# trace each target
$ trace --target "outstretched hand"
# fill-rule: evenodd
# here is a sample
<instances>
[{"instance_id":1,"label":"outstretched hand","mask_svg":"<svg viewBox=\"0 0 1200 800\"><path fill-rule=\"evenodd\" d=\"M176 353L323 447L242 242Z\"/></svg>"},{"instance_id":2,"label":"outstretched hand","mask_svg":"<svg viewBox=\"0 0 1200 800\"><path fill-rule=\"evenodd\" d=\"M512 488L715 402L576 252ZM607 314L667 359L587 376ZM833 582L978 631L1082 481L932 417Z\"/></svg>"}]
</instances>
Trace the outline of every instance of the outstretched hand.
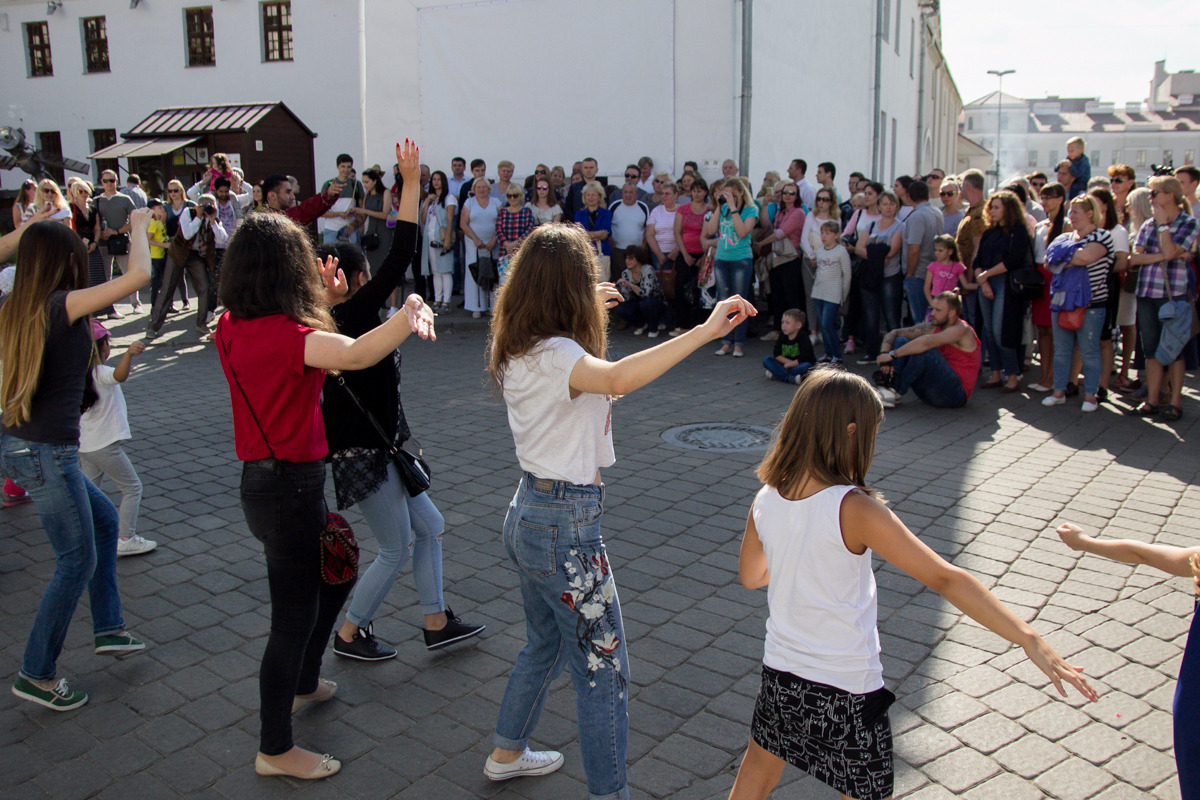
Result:
<instances>
[{"instance_id":1,"label":"outstretched hand","mask_svg":"<svg viewBox=\"0 0 1200 800\"><path fill-rule=\"evenodd\" d=\"M740 324L758 313L754 305L737 294L717 303L702 327L708 339L713 340L726 336Z\"/></svg>"},{"instance_id":2,"label":"outstretched hand","mask_svg":"<svg viewBox=\"0 0 1200 800\"><path fill-rule=\"evenodd\" d=\"M408 320L412 330L421 338L436 341L436 335L434 323L434 313L419 294L413 293L406 298L403 311Z\"/></svg>"},{"instance_id":3,"label":"outstretched hand","mask_svg":"<svg viewBox=\"0 0 1200 800\"><path fill-rule=\"evenodd\" d=\"M1098 693L1082 675L1083 668L1070 665L1039 636L1031 644L1024 647L1027 655L1039 669L1048 676L1062 698L1068 696L1063 684L1064 681L1075 687L1084 697L1093 702L1098 699Z\"/></svg>"},{"instance_id":4,"label":"outstretched hand","mask_svg":"<svg viewBox=\"0 0 1200 800\"><path fill-rule=\"evenodd\" d=\"M620 292L612 282L601 282L596 284L596 294L607 310L613 308L620 304L624 299Z\"/></svg>"},{"instance_id":5,"label":"outstretched hand","mask_svg":"<svg viewBox=\"0 0 1200 800\"><path fill-rule=\"evenodd\" d=\"M401 177L406 183L410 181L420 181L420 152L417 144L406 137L403 145L396 143L396 160Z\"/></svg>"},{"instance_id":6,"label":"outstretched hand","mask_svg":"<svg viewBox=\"0 0 1200 800\"><path fill-rule=\"evenodd\" d=\"M150 223L152 219L152 212L147 208L134 209L130 214L129 220L131 227L131 231L135 233L145 233L148 229Z\"/></svg>"},{"instance_id":7,"label":"outstretched hand","mask_svg":"<svg viewBox=\"0 0 1200 800\"><path fill-rule=\"evenodd\" d=\"M1067 546L1073 550L1079 551L1084 549L1083 543L1085 539L1091 539L1085 533L1083 529L1071 523L1065 523L1057 527L1056 532L1060 538Z\"/></svg>"},{"instance_id":8,"label":"outstretched hand","mask_svg":"<svg viewBox=\"0 0 1200 800\"><path fill-rule=\"evenodd\" d=\"M342 300L348 292L348 283L345 278L343 271L338 268L338 259L333 256L327 256L324 262L318 261L318 266L321 278L325 288L327 305L333 306Z\"/></svg>"}]
</instances>

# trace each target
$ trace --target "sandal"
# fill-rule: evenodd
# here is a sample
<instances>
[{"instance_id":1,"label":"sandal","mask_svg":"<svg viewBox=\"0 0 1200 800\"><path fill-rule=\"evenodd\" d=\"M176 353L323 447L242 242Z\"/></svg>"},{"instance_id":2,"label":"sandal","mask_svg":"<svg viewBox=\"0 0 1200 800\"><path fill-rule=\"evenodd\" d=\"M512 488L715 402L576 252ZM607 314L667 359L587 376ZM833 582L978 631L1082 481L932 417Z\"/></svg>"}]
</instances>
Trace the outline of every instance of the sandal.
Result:
<instances>
[{"instance_id":1,"label":"sandal","mask_svg":"<svg viewBox=\"0 0 1200 800\"><path fill-rule=\"evenodd\" d=\"M1144 403L1134 408L1128 409L1124 412L1128 415L1144 417L1153 417L1158 415L1160 411L1159 406L1152 405L1148 403Z\"/></svg>"},{"instance_id":2,"label":"sandal","mask_svg":"<svg viewBox=\"0 0 1200 800\"><path fill-rule=\"evenodd\" d=\"M1159 414L1160 419L1167 421L1178 421L1182 415L1182 411L1180 407L1169 405L1163 405Z\"/></svg>"}]
</instances>

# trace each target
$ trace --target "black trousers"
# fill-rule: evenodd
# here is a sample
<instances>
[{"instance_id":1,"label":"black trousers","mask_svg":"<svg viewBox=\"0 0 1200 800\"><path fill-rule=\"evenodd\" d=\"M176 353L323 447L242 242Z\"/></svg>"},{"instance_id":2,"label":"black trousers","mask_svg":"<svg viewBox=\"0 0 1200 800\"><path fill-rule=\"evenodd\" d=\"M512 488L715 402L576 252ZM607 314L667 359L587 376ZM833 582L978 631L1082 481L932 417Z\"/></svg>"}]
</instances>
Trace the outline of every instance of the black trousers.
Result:
<instances>
[{"instance_id":1,"label":"black trousers","mask_svg":"<svg viewBox=\"0 0 1200 800\"><path fill-rule=\"evenodd\" d=\"M291 709L295 695L316 692L322 658L336 620L355 582L332 587L321 579L320 536L325 524L326 508L324 495L325 467L322 461L298 463L268 459L244 463L240 495L248 528L264 547L271 604L271 627L260 670L260 752L267 756L279 755L293 748Z\"/></svg>"},{"instance_id":2,"label":"black trousers","mask_svg":"<svg viewBox=\"0 0 1200 800\"><path fill-rule=\"evenodd\" d=\"M768 300L774 323L774 330L780 331L783 313L792 309L805 310L805 295L801 270L802 260L798 257L779 265L773 267L769 275L770 289Z\"/></svg>"}]
</instances>

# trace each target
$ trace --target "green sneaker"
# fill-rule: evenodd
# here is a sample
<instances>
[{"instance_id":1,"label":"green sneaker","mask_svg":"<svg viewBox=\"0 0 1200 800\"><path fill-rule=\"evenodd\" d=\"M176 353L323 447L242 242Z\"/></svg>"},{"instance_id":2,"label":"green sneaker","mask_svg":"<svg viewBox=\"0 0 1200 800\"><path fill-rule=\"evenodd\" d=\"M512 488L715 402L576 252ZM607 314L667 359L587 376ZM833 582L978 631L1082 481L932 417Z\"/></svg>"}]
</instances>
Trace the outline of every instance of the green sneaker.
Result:
<instances>
[{"instance_id":1,"label":"green sneaker","mask_svg":"<svg viewBox=\"0 0 1200 800\"><path fill-rule=\"evenodd\" d=\"M57 711L68 711L79 707L87 703L89 698L85 692L77 690L71 691L65 679L60 679L52 689L45 689L19 675L11 689L14 695Z\"/></svg>"},{"instance_id":2,"label":"green sneaker","mask_svg":"<svg viewBox=\"0 0 1200 800\"><path fill-rule=\"evenodd\" d=\"M115 633L95 637L95 653L99 655L113 655L118 656L133 652L145 650L145 643L135 638L125 630Z\"/></svg>"}]
</instances>

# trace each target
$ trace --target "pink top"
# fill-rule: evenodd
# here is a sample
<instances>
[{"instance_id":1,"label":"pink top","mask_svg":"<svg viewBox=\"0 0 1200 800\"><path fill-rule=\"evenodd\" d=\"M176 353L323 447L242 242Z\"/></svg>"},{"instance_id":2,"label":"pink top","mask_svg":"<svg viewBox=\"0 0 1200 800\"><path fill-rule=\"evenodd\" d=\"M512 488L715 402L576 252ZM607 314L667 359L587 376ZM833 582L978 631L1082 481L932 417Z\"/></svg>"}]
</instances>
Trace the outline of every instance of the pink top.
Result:
<instances>
[{"instance_id":1,"label":"pink top","mask_svg":"<svg viewBox=\"0 0 1200 800\"><path fill-rule=\"evenodd\" d=\"M775 218L776 238L781 240L785 235L790 241L798 254L802 251L801 243L805 219L805 212L798 205L789 209L781 210ZM781 231L784 236L779 236Z\"/></svg>"},{"instance_id":2,"label":"pink top","mask_svg":"<svg viewBox=\"0 0 1200 800\"><path fill-rule=\"evenodd\" d=\"M959 284L959 276L966 272L965 266L960 261L950 264L934 261L928 265L928 272L932 276L931 285L931 295L935 297L939 294L955 289Z\"/></svg>"}]
</instances>

